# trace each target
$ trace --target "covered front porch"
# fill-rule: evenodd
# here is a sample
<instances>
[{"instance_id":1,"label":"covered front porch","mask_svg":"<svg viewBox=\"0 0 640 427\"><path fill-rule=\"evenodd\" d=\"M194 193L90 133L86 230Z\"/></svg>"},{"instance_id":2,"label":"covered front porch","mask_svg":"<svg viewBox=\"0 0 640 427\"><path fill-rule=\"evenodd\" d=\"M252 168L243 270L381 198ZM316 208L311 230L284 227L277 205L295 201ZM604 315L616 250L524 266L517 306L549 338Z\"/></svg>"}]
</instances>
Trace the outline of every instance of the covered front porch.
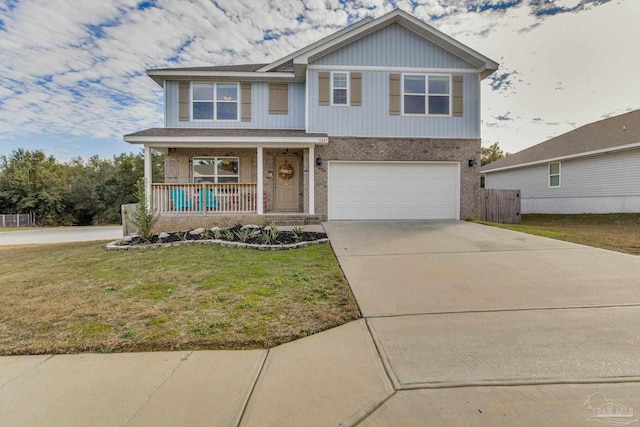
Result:
<instances>
[{"instance_id":1,"label":"covered front porch","mask_svg":"<svg viewBox=\"0 0 640 427\"><path fill-rule=\"evenodd\" d=\"M148 130L125 136L125 142L143 144L145 156L145 188L149 205L159 216L163 227L181 224L181 228L243 222L262 223L274 222L287 224L292 217L299 223L318 223L321 219L315 208L315 171L316 165L315 146L329 143L326 134L311 134L296 130L195 129L161 129ZM164 183L153 183L151 177L151 150L165 154Z\"/></svg>"}]
</instances>

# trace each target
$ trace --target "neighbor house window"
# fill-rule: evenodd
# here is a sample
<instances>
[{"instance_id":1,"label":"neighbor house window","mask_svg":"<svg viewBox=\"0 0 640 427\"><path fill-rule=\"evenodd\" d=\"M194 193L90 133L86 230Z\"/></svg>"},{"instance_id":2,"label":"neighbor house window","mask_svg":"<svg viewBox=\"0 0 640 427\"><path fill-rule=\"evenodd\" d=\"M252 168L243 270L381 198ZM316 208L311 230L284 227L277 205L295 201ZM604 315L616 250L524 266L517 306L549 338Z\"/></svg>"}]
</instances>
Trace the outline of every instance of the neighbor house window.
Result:
<instances>
[{"instance_id":1,"label":"neighbor house window","mask_svg":"<svg viewBox=\"0 0 640 427\"><path fill-rule=\"evenodd\" d=\"M451 76L439 75L411 74L405 74L403 77L403 113L406 115L425 115L446 116L450 116L451 100Z\"/></svg>"},{"instance_id":2,"label":"neighbor house window","mask_svg":"<svg viewBox=\"0 0 640 427\"><path fill-rule=\"evenodd\" d=\"M347 72L333 72L331 75L331 82L332 88L331 92L332 96L332 105L348 105L349 93L349 80Z\"/></svg>"},{"instance_id":3,"label":"neighbor house window","mask_svg":"<svg viewBox=\"0 0 640 427\"><path fill-rule=\"evenodd\" d=\"M238 97L239 89L237 83L194 83L192 86L192 120L209 120L232 121L238 120Z\"/></svg>"},{"instance_id":4,"label":"neighbor house window","mask_svg":"<svg viewBox=\"0 0 640 427\"><path fill-rule=\"evenodd\" d=\"M193 157L193 183L200 183L207 182L212 183L239 183L239 158L235 157Z\"/></svg>"},{"instance_id":5,"label":"neighbor house window","mask_svg":"<svg viewBox=\"0 0 640 427\"><path fill-rule=\"evenodd\" d=\"M560 170L561 172L560 163L558 162L556 163L551 163L548 165L549 175L549 187L560 187Z\"/></svg>"}]
</instances>

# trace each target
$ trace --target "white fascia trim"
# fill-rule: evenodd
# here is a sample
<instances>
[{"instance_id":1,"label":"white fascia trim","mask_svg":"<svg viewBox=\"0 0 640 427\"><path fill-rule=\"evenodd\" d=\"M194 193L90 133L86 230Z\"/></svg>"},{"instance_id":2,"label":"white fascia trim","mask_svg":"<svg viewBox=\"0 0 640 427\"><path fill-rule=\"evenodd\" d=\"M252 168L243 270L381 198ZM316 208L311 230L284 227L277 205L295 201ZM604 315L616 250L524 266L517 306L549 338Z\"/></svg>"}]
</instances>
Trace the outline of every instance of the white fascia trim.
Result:
<instances>
[{"instance_id":1,"label":"white fascia trim","mask_svg":"<svg viewBox=\"0 0 640 427\"><path fill-rule=\"evenodd\" d=\"M520 168L537 165L562 161L587 157L601 154L617 152L636 148L640 147L640 142L629 144L608 148L595 150L586 152L550 158L541 160L509 166L484 171L480 173L486 174L501 171Z\"/></svg>"},{"instance_id":2,"label":"white fascia trim","mask_svg":"<svg viewBox=\"0 0 640 427\"><path fill-rule=\"evenodd\" d=\"M146 73L151 77L185 77L189 78L198 77L231 77L236 78L259 79L295 79L296 77L294 73L282 72L243 72L221 71L191 71L169 70L151 70Z\"/></svg>"},{"instance_id":3,"label":"white fascia trim","mask_svg":"<svg viewBox=\"0 0 640 427\"><path fill-rule=\"evenodd\" d=\"M437 68L402 67L376 66L360 66L338 65L312 65L307 66L307 69L315 70L338 71L378 71L395 72L418 73L429 73L452 74L480 74L482 70L478 69Z\"/></svg>"},{"instance_id":4,"label":"white fascia trim","mask_svg":"<svg viewBox=\"0 0 640 427\"><path fill-rule=\"evenodd\" d=\"M367 17L326 37L292 53L282 58L259 69L256 71L262 72L266 72L278 67L283 64L301 55L303 55L310 50L314 49L330 42L334 39L344 34L355 30L363 25L367 24L374 19L370 17Z\"/></svg>"},{"instance_id":5,"label":"white fascia trim","mask_svg":"<svg viewBox=\"0 0 640 427\"><path fill-rule=\"evenodd\" d=\"M150 137L141 136L137 137L125 137L124 140L129 143L136 144L147 144L151 143L155 147L173 147L177 143L185 146L195 144L199 146L203 144L231 144L230 146L235 147L253 144L259 145L263 144L298 145L302 144L306 145L311 144L320 145L324 145L328 144L328 137L230 137Z\"/></svg>"},{"instance_id":6,"label":"white fascia trim","mask_svg":"<svg viewBox=\"0 0 640 427\"><path fill-rule=\"evenodd\" d=\"M485 63L484 69L497 69L499 65L498 63L483 55L453 38L431 26L427 24L415 17L403 11L401 17L411 22L415 25L421 27L425 30L435 35L444 41L463 51L481 61Z\"/></svg>"},{"instance_id":7,"label":"white fascia trim","mask_svg":"<svg viewBox=\"0 0 640 427\"><path fill-rule=\"evenodd\" d=\"M309 71L308 67L306 71L305 69L305 82L306 80L305 87L305 132L309 132L309 87L310 83L309 78Z\"/></svg>"}]
</instances>

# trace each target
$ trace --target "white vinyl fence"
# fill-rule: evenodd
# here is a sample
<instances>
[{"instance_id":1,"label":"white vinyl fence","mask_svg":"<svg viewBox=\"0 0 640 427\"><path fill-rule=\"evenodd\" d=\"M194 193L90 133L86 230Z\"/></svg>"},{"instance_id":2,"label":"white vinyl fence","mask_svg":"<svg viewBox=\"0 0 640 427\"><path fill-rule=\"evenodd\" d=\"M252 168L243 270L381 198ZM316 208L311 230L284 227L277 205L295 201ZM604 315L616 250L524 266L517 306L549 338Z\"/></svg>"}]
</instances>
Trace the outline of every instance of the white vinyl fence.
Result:
<instances>
[{"instance_id":1,"label":"white vinyl fence","mask_svg":"<svg viewBox=\"0 0 640 427\"><path fill-rule=\"evenodd\" d=\"M33 221L32 214L0 214L0 227L26 227L31 225Z\"/></svg>"}]
</instances>

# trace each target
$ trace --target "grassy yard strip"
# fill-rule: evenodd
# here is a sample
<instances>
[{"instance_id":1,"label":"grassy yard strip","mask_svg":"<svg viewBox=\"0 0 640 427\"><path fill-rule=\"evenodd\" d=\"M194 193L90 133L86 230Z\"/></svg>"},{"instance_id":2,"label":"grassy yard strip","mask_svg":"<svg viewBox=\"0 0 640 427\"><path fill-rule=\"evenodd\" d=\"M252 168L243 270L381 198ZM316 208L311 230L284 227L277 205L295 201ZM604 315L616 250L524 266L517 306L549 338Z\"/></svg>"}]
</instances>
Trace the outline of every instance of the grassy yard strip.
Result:
<instances>
[{"instance_id":1,"label":"grassy yard strip","mask_svg":"<svg viewBox=\"0 0 640 427\"><path fill-rule=\"evenodd\" d=\"M100 241L68 244L0 247L0 355L23 354L173 350L266 348L342 324L359 317L357 305L329 245L320 245L289 251L260 251L203 245L130 251L107 251Z\"/></svg>"},{"instance_id":2,"label":"grassy yard strip","mask_svg":"<svg viewBox=\"0 0 640 427\"><path fill-rule=\"evenodd\" d=\"M640 255L640 214L587 214L565 215L523 215L521 224L498 224L479 221L481 223L512 230L587 245L636 255Z\"/></svg>"}]
</instances>

